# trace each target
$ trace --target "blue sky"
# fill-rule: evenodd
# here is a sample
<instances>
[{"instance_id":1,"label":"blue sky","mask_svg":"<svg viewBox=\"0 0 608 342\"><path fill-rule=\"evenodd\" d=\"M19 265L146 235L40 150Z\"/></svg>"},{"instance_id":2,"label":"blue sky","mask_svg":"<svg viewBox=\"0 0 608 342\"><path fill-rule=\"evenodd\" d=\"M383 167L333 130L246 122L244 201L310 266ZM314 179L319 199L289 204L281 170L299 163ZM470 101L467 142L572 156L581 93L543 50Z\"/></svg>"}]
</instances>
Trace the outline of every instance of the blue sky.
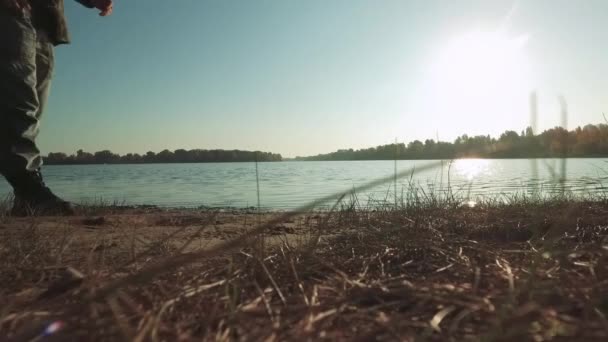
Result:
<instances>
[{"instance_id":1,"label":"blue sky","mask_svg":"<svg viewBox=\"0 0 608 342\"><path fill-rule=\"evenodd\" d=\"M433 138L450 141L462 133L496 135L507 129L522 130L529 122L527 98L533 88L540 93L539 129L559 124L556 95L565 94L569 105L569 126L603 122L602 111L608 113L608 2L601 0L468 1L342 0L261 0L257 1L207 0L115 0L114 15L105 19L72 1L65 1L74 43L56 48L56 71L51 97L39 141L43 152L109 149L118 153L200 148L255 149L276 152L288 157L329 152L341 148L361 148L398 141Z\"/></svg>"}]
</instances>

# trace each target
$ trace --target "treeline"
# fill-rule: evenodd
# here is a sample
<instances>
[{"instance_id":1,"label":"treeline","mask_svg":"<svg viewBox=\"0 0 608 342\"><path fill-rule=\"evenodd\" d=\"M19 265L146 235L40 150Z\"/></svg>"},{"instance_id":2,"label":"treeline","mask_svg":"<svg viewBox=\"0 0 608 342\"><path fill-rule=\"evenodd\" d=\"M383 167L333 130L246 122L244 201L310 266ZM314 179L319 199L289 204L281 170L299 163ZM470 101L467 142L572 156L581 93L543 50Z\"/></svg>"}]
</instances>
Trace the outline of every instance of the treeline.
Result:
<instances>
[{"instance_id":1,"label":"treeline","mask_svg":"<svg viewBox=\"0 0 608 342\"><path fill-rule=\"evenodd\" d=\"M133 164L156 163L200 163L223 162L252 162L257 160L261 162L282 161L282 155L267 152L230 150L204 150L198 149L190 150L178 149L173 152L168 150L164 150L158 153L148 152L142 155L135 153L129 153L125 155L116 154L108 150L90 153L79 150L75 154L69 155L62 153L50 153L44 158L44 162L48 165L96 164Z\"/></svg>"},{"instance_id":2,"label":"treeline","mask_svg":"<svg viewBox=\"0 0 608 342\"><path fill-rule=\"evenodd\" d=\"M392 144L358 150L348 149L339 150L335 152L308 157L296 157L296 160L325 161L352 160L381 160L404 159L449 159L467 157L500 158L538 158L561 157L608 157L608 125L601 124L597 125L588 125L569 131L560 127L556 127L535 135L530 127L520 133L513 131L505 131L498 139L488 136L473 136L463 135L457 138L453 143L437 141L430 139L423 141L416 140L406 144Z\"/></svg>"}]
</instances>

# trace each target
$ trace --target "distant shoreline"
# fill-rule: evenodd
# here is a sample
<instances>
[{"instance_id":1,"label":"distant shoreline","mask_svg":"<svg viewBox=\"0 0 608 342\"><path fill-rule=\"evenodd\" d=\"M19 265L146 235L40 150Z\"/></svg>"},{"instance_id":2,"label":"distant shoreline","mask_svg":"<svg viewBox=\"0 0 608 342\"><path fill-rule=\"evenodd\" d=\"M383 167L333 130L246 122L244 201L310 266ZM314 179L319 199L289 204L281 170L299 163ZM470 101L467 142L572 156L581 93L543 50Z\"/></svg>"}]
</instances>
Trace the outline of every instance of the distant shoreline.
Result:
<instances>
[{"instance_id":1,"label":"distant shoreline","mask_svg":"<svg viewBox=\"0 0 608 342\"><path fill-rule=\"evenodd\" d=\"M93 153L86 152L81 149L71 156L61 152L50 153L44 158L47 165L129 164L213 163L246 162L309 161L361 161L384 160L445 160L474 158L489 159L536 159L559 158L608 158L608 124L593 125L590 124L570 131L560 127L549 129L537 135L531 127L519 132L507 130L496 139L488 135L469 136L465 134L457 138L453 142L437 141L429 138L424 141L416 140L407 143L396 143L355 150L351 148L313 156L285 158L280 154L271 152L215 149L194 149L190 150L178 149L171 151L166 149L157 153L150 151L144 154L132 153L120 155L108 150L104 150Z\"/></svg>"}]
</instances>

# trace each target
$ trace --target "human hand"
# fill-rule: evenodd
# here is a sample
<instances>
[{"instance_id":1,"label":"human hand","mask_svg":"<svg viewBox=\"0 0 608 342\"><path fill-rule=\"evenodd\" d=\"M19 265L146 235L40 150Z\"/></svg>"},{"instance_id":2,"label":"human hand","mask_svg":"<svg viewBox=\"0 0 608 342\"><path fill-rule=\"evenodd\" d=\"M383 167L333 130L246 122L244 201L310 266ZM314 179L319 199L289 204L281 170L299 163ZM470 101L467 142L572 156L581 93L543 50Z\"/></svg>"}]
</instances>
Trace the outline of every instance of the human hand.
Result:
<instances>
[{"instance_id":1,"label":"human hand","mask_svg":"<svg viewBox=\"0 0 608 342\"><path fill-rule=\"evenodd\" d=\"M96 8L100 10L100 16L107 16L111 14L113 10L113 1L111 0L91 0L91 4Z\"/></svg>"}]
</instances>

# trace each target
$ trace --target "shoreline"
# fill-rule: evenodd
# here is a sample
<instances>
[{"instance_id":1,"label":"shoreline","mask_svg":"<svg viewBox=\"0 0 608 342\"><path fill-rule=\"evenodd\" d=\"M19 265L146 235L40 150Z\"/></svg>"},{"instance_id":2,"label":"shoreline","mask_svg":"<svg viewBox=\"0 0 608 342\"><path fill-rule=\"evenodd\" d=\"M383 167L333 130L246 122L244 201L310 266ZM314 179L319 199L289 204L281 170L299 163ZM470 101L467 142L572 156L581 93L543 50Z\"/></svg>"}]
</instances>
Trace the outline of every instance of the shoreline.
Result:
<instances>
[{"instance_id":1,"label":"shoreline","mask_svg":"<svg viewBox=\"0 0 608 342\"><path fill-rule=\"evenodd\" d=\"M428 159L424 158L418 159L357 159L335 160L305 160L287 159L279 161L258 161L258 163L274 163L297 162L359 162L366 161L370 162L391 161L427 161L431 162L436 161L444 161L446 162L458 160L466 160L471 159L475 160L479 159L484 160L531 160L580 159L608 159L608 155L604 156L569 156L565 158L561 156L545 157L479 157L473 156L442 159ZM69 164L57 163L45 163L45 166L76 166L85 165L89 166L94 165L156 165L189 164L236 164L257 163L253 160L251 161L236 161L214 162L180 162L148 163L73 163Z\"/></svg>"}]
</instances>

